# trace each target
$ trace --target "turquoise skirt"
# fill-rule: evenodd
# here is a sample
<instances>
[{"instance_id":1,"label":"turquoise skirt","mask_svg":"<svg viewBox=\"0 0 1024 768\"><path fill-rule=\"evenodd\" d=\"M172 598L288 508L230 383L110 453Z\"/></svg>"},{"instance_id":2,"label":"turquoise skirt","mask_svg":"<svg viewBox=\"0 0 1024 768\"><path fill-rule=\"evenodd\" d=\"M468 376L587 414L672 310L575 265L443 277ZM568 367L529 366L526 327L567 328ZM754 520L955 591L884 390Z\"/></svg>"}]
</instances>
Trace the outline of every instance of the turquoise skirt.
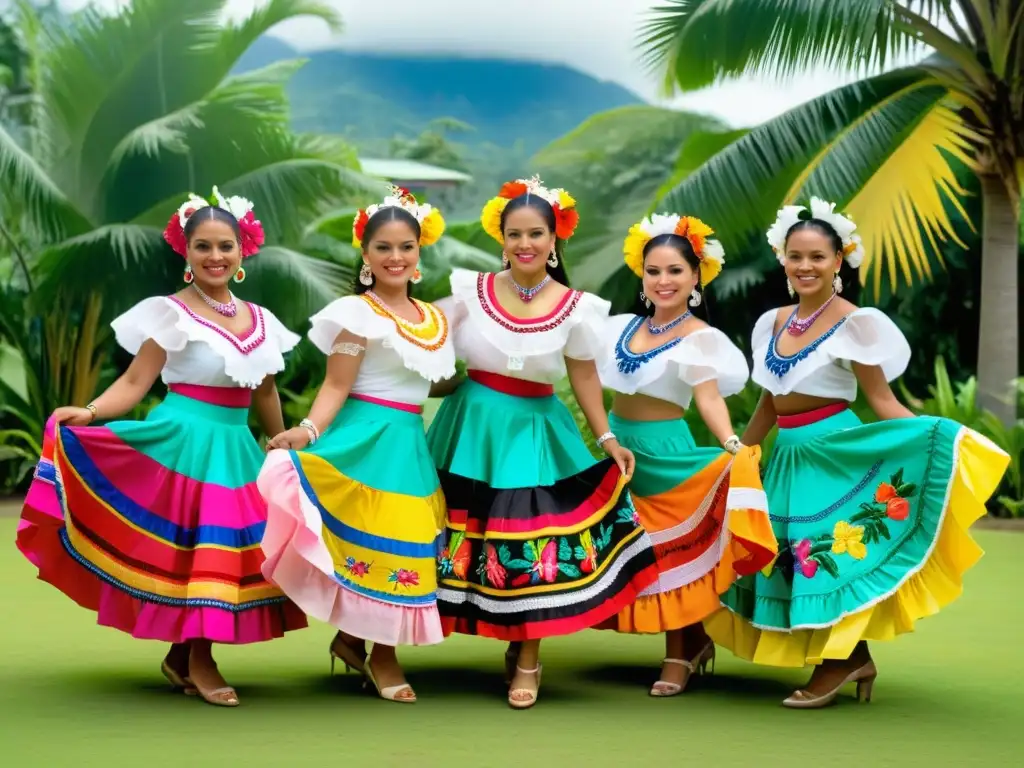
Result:
<instances>
[{"instance_id":1,"label":"turquoise skirt","mask_svg":"<svg viewBox=\"0 0 1024 768\"><path fill-rule=\"evenodd\" d=\"M863 425L852 411L846 410L822 420L794 428L781 428L763 481L780 555L765 571L737 582L722 598L727 611L718 614L707 624L716 642L757 663L798 666L828 658L846 658L859 640L887 639L912 630L916 619L935 613L961 593L962 575L982 554L967 532L968 526L985 513L984 502L996 488L1007 463L1007 456L984 437L950 420L923 416Z\"/></svg>"}]
</instances>

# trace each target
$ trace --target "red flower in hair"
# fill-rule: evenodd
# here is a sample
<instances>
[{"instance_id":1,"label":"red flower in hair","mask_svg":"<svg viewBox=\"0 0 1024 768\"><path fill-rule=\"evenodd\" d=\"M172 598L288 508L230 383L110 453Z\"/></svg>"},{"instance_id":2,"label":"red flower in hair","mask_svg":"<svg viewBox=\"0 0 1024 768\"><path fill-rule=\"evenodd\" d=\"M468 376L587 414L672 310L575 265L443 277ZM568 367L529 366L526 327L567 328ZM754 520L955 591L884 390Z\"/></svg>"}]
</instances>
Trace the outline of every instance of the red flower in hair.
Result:
<instances>
[{"instance_id":1,"label":"red flower in hair","mask_svg":"<svg viewBox=\"0 0 1024 768\"><path fill-rule=\"evenodd\" d=\"M365 210L360 208L353 225L353 245L356 247L360 247L369 218Z\"/></svg>"},{"instance_id":2,"label":"red flower in hair","mask_svg":"<svg viewBox=\"0 0 1024 768\"><path fill-rule=\"evenodd\" d=\"M555 232L557 237L562 240L568 240L573 234L579 222L579 214L575 208L564 210L556 204L553 208L555 213L556 223L556 228Z\"/></svg>"},{"instance_id":3,"label":"red flower in hair","mask_svg":"<svg viewBox=\"0 0 1024 768\"><path fill-rule=\"evenodd\" d=\"M165 240L175 252L184 257L187 255L187 240L180 222L177 210L172 215L163 234ZM190 216L195 212L193 208L186 213Z\"/></svg>"},{"instance_id":4,"label":"red flower in hair","mask_svg":"<svg viewBox=\"0 0 1024 768\"><path fill-rule=\"evenodd\" d=\"M511 182L506 182L501 188L497 196L511 200L527 193L528 189L527 184L520 182L515 181Z\"/></svg>"},{"instance_id":5,"label":"red flower in hair","mask_svg":"<svg viewBox=\"0 0 1024 768\"><path fill-rule=\"evenodd\" d=\"M242 257L246 258L256 254L265 241L265 234L261 222L256 219L253 212L250 209L239 221L239 226L241 234L241 238L240 246Z\"/></svg>"}]
</instances>

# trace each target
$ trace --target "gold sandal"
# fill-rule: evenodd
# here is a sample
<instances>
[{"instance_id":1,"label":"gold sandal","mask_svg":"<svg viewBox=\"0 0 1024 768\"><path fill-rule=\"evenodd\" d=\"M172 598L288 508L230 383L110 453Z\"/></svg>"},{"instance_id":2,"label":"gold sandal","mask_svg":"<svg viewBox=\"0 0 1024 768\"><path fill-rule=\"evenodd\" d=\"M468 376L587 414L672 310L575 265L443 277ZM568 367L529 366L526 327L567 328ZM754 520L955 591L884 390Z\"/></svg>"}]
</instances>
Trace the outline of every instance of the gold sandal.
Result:
<instances>
[{"instance_id":1,"label":"gold sandal","mask_svg":"<svg viewBox=\"0 0 1024 768\"><path fill-rule=\"evenodd\" d=\"M537 667L531 670L526 670L516 665L516 671L525 674L532 674L536 676L537 689L533 690L525 688L514 688L509 691L508 696L508 703L514 709L522 710L531 708L537 703L541 681L542 665L538 663ZM517 699L513 696L518 693L527 693L530 697L526 699Z\"/></svg>"},{"instance_id":2,"label":"gold sandal","mask_svg":"<svg viewBox=\"0 0 1024 768\"><path fill-rule=\"evenodd\" d=\"M164 659L161 664L161 672L170 683L173 690L182 692L188 696L193 696L197 695L197 691L193 683L187 676L183 676L176 670Z\"/></svg>"}]
</instances>

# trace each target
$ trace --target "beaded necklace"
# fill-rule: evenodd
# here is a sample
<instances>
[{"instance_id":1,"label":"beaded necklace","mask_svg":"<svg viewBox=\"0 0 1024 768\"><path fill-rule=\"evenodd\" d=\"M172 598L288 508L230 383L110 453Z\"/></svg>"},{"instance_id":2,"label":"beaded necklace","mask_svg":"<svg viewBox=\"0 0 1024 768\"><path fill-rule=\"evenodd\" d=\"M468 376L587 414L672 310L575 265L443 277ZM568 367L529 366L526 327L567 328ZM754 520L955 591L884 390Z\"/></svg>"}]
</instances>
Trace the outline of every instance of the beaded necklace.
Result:
<instances>
[{"instance_id":1,"label":"beaded necklace","mask_svg":"<svg viewBox=\"0 0 1024 768\"><path fill-rule=\"evenodd\" d=\"M371 308L378 315L389 319L395 323L399 336L417 347L431 351L439 350L447 340L448 326L446 316L431 305L414 299L410 299L423 319L418 323L413 323L397 315L372 291L367 291L360 296Z\"/></svg>"},{"instance_id":2,"label":"beaded necklace","mask_svg":"<svg viewBox=\"0 0 1024 768\"><path fill-rule=\"evenodd\" d=\"M629 345L638 330L646 319L638 316L629 322L617 341L615 348L616 366L621 373L630 375L658 355L678 345L685 337L677 337L657 347L642 353L634 353L629 349Z\"/></svg>"}]
</instances>

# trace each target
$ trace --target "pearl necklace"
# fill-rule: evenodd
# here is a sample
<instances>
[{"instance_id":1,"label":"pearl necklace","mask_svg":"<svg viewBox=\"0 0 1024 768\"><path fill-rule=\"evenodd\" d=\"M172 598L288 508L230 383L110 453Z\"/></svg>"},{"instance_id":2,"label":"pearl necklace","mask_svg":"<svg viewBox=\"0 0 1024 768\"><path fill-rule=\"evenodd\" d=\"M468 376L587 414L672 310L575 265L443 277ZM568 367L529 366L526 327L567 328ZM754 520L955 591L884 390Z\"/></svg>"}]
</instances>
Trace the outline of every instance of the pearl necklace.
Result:
<instances>
[{"instance_id":1,"label":"pearl necklace","mask_svg":"<svg viewBox=\"0 0 1024 768\"><path fill-rule=\"evenodd\" d=\"M799 336L805 333L830 304L835 298L837 294L833 293L823 305L809 316L802 320L798 319L795 310L787 327L788 333L793 336Z\"/></svg>"},{"instance_id":2,"label":"pearl necklace","mask_svg":"<svg viewBox=\"0 0 1024 768\"><path fill-rule=\"evenodd\" d=\"M192 286L204 302L216 312L226 317L235 317L237 313L237 304L233 295L229 292L230 300L226 303L222 303L215 300L208 296L196 283L192 283Z\"/></svg>"},{"instance_id":3,"label":"pearl necklace","mask_svg":"<svg viewBox=\"0 0 1024 768\"><path fill-rule=\"evenodd\" d=\"M655 325L653 322L653 317L647 319L648 331L653 335L659 335L665 333L679 325L686 319L692 315L692 311L688 310L685 313L666 323L661 325Z\"/></svg>"},{"instance_id":4,"label":"pearl necklace","mask_svg":"<svg viewBox=\"0 0 1024 768\"><path fill-rule=\"evenodd\" d=\"M510 273L509 278L514 288L523 302L528 304L551 280L550 275L546 275L537 285L531 288L526 288L517 283Z\"/></svg>"}]
</instances>

